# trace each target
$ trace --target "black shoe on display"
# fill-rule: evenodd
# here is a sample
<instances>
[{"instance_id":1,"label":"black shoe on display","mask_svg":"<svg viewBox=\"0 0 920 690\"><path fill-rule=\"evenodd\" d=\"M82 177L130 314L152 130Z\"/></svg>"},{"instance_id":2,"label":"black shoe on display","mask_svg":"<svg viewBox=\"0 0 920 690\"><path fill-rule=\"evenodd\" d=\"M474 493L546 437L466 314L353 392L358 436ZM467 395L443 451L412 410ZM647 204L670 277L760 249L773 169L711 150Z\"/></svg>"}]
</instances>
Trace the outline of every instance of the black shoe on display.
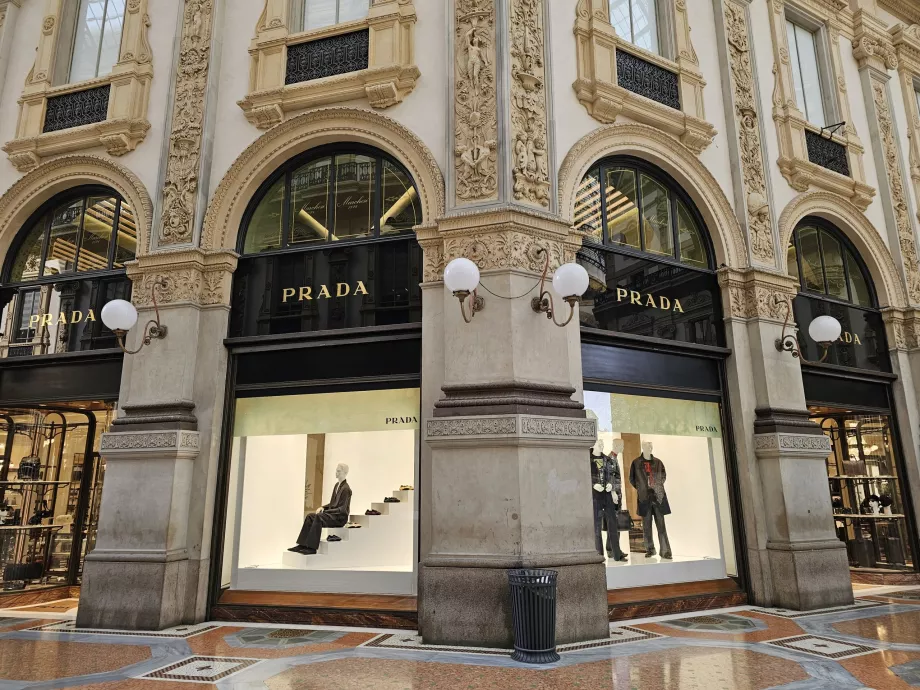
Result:
<instances>
[{"instance_id":1,"label":"black shoe on display","mask_svg":"<svg viewBox=\"0 0 920 690\"><path fill-rule=\"evenodd\" d=\"M647 558L648 557L651 557L657 555L656 549L654 548L650 548L652 549L647 550L645 554Z\"/></svg>"},{"instance_id":2,"label":"black shoe on display","mask_svg":"<svg viewBox=\"0 0 920 690\"><path fill-rule=\"evenodd\" d=\"M303 555L313 555L317 554L317 550L316 549L308 548L304 548L301 552L297 552L302 554Z\"/></svg>"},{"instance_id":3,"label":"black shoe on display","mask_svg":"<svg viewBox=\"0 0 920 690\"><path fill-rule=\"evenodd\" d=\"M401 503L400 499L399 499L395 497L386 497L384 500L385 503Z\"/></svg>"},{"instance_id":4,"label":"black shoe on display","mask_svg":"<svg viewBox=\"0 0 920 690\"><path fill-rule=\"evenodd\" d=\"M287 549L290 552L299 553L304 547L303 548L300 544L294 546Z\"/></svg>"},{"instance_id":5,"label":"black shoe on display","mask_svg":"<svg viewBox=\"0 0 920 690\"><path fill-rule=\"evenodd\" d=\"M311 551L311 550L304 546L300 545L296 545L288 549L288 551L295 553L301 554L316 553L315 549Z\"/></svg>"},{"instance_id":6,"label":"black shoe on display","mask_svg":"<svg viewBox=\"0 0 920 690\"><path fill-rule=\"evenodd\" d=\"M343 540L337 535L332 534L327 537L327 541L330 542L339 542Z\"/></svg>"},{"instance_id":7,"label":"black shoe on display","mask_svg":"<svg viewBox=\"0 0 920 690\"><path fill-rule=\"evenodd\" d=\"M365 515L372 516L378 516L382 514L379 511L371 509L367 509L369 510L366 510Z\"/></svg>"},{"instance_id":8,"label":"black shoe on display","mask_svg":"<svg viewBox=\"0 0 920 690\"><path fill-rule=\"evenodd\" d=\"M618 557L613 554L609 553L608 554L608 558L615 561L621 562L626 561L628 560L628 556L626 554L622 554Z\"/></svg>"},{"instance_id":9,"label":"black shoe on display","mask_svg":"<svg viewBox=\"0 0 920 690\"><path fill-rule=\"evenodd\" d=\"M664 552L660 555L662 559L672 560L672 556L671 552Z\"/></svg>"}]
</instances>

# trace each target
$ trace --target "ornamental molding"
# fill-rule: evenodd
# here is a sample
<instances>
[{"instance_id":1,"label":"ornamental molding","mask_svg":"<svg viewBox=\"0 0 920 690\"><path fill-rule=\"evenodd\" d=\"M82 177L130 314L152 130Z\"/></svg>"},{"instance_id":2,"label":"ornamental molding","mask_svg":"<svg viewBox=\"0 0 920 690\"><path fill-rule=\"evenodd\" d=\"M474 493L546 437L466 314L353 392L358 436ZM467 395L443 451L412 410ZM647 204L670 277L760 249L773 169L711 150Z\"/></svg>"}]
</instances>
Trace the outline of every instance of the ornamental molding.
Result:
<instances>
[{"instance_id":1,"label":"ornamental molding","mask_svg":"<svg viewBox=\"0 0 920 690\"><path fill-rule=\"evenodd\" d=\"M512 435L517 433L517 417L492 417L432 419L427 422L427 437L432 438L447 437Z\"/></svg>"},{"instance_id":2,"label":"ornamental molding","mask_svg":"<svg viewBox=\"0 0 920 690\"><path fill-rule=\"evenodd\" d=\"M723 300L728 318L743 319L760 319L779 323L784 322L789 313L784 305L791 305L792 301L797 293L797 288L794 279L786 275L774 272L753 269L744 271L737 271L729 269L719 269L718 279L724 295Z\"/></svg>"},{"instance_id":3,"label":"ornamental molding","mask_svg":"<svg viewBox=\"0 0 920 690\"><path fill-rule=\"evenodd\" d=\"M374 0L366 18L303 32L291 32L291 0L264 0L264 8L256 27L256 33L250 45L250 69L248 95L237 103L249 121L260 129L268 129L284 121L289 114L309 108L366 98L372 108L385 109L402 102L414 88L420 76L420 70L414 62L414 33L417 17L412 0ZM367 31L368 59L366 68L294 83L287 84L287 55L290 48L307 43Z\"/></svg>"},{"instance_id":4,"label":"ornamental molding","mask_svg":"<svg viewBox=\"0 0 920 690\"><path fill-rule=\"evenodd\" d=\"M581 245L582 236L556 217L518 208L502 207L497 209L462 212L440 219L434 224L417 228L417 237L424 251L424 283L441 280L446 265L455 258L465 257L477 264L481 271L496 270L519 270L535 274L542 272L547 258L540 250L548 250L550 270L574 260Z\"/></svg>"},{"instance_id":5,"label":"ornamental molding","mask_svg":"<svg viewBox=\"0 0 920 690\"><path fill-rule=\"evenodd\" d=\"M888 248L878 231L858 208L836 194L822 190L800 194L787 205L780 215L779 224L780 246L787 247L797 224L804 218L811 215L822 217L835 225L851 240L867 265L879 294L881 305L905 309L908 303L901 273L894 261ZM780 254L780 271L787 271L785 252Z\"/></svg>"},{"instance_id":6,"label":"ornamental molding","mask_svg":"<svg viewBox=\"0 0 920 690\"><path fill-rule=\"evenodd\" d=\"M878 126L890 194L890 201L894 214L902 263L904 268L908 298L911 304L920 304L920 260L917 252L916 241L901 173L900 158L894 134L894 124L889 106L887 84L879 80L870 77L876 121Z\"/></svg>"},{"instance_id":7,"label":"ornamental molding","mask_svg":"<svg viewBox=\"0 0 920 690\"><path fill-rule=\"evenodd\" d=\"M853 55L861 69L867 66L872 66L881 71L897 69L898 65L898 57L885 23L863 9L854 12L854 31L855 35L852 41Z\"/></svg>"},{"instance_id":8,"label":"ornamental molding","mask_svg":"<svg viewBox=\"0 0 920 690\"><path fill-rule=\"evenodd\" d=\"M886 332L890 349L899 351L912 352L920 350L920 310L910 310L882 309L882 315L886 328Z\"/></svg>"},{"instance_id":9,"label":"ornamental molding","mask_svg":"<svg viewBox=\"0 0 920 690\"><path fill-rule=\"evenodd\" d=\"M717 133L713 125L706 121L703 94L706 83L699 68L698 57L690 39L690 28L686 0L673 0L673 21L666 24L673 28L673 40L677 56L672 60L642 49L619 37L610 23L608 0L578 0L575 23L577 78L573 85L578 99L593 118L605 124L613 124L621 114L633 120L668 132L697 155L709 146ZM678 76L681 110L670 108L638 95L618 84L616 54L617 50L625 51Z\"/></svg>"},{"instance_id":10,"label":"ornamental molding","mask_svg":"<svg viewBox=\"0 0 920 690\"><path fill-rule=\"evenodd\" d=\"M66 0L44 0L46 13L37 43L35 62L27 77L19 101L19 111L15 138L1 147L12 163L20 173L29 173L49 157L101 147L111 156L122 156L135 149L150 129L147 111L153 73L152 52L148 39L150 20L147 10L149 0L134 0L126 5L119 58L109 75L75 83L67 83L67 76L56 66L70 63L56 54L64 43L60 36L62 16ZM109 93L103 120L92 124L79 125L78 119L73 121L74 126L45 133L45 121L50 99L82 93L107 86ZM4 2L0 10L5 17L6 6ZM100 102L100 117L103 106Z\"/></svg>"},{"instance_id":11,"label":"ornamental molding","mask_svg":"<svg viewBox=\"0 0 920 690\"><path fill-rule=\"evenodd\" d=\"M221 251L208 252L197 248L175 251L165 251L147 255L127 264L127 275L133 280L132 301L137 308L152 308L154 292L158 305L191 304L201 307L229 307L233 272L236 268L238 256L235 252Z\"/></svg>"},{"instance_id":12,"label":"ornamental molding","mask_svg":"<svg viewBox=\"0 0 920 690\"><path fill-rule=\"evenodd\" d=\"M551 185L549 176L546 79L545 68L544 0L512 0L510 11L510 46L511 68L510 110L513 187L514 200L544 209L550 206Z\"/></svg>"},{"instance_id":13,"label":"ornamental molding","mask_svg":"<svg viewBox=\"0 0 920 690\"><path fill-rule=\"evenodd\" d=\"M379 148L393 156L405 167L416 183L425 221L429 222L443 215L445 207L444 180L436 160L428 148L416 135L391 118L367 109L352 107L331 107L319 109L290 118L262 135L239 155L222 178L211 199L204 221L202 247L209 250L234 249L244 213L249 202L260 186L279 166L294 156L329 141L361 143Z\"/></svg>"},{"instance_id":14,"label":"ornamental molding","mask_svg":"<svg viewBox=\"0 0 920 690\"><path fill-rule=\"evenodd\" d=\"M920 8L914 0L879 0L879 5L888 10L897 16L904 19L907 23L916 24L920 24Z\"/></svg>"},{"instance_id":15,"label":"ornamental molding","mask_svg":"<svg viewBox=\"0 0 920 690\"><path fill-rule=\"evenodd\" d=\"M831 439L823 434L755 434L755 452L764 451L810 451L826 455L832 452Z\"/></svg>"},{"instance_id":16,"label":"ornamental molding","mask_svg":"<svg viewBox=\"0 0 920 690\"><path fill-rule=\"evenodd\" d=\"M760 134L760 125L758 111L758 96L755 86L747 17L747 3L725 0L724 13L734 96L734 109L738 130L739 148L745 191L745 204L751 254L758 263L773 266L776 262L772 215L767 195L766 170Z\"/></svg>"},{"instance_id":17,"label":"ornamental molding","mask_svg":"<svg viewBox=\"0 0 920 690\"><path fill-rule=\"evenodd\" d=\"M909 26L897 25L891 29L892 43L898 59L898 78L900 82L904 108L907 118L907 139L909 171L916 199L920 199L920 105L915 97L916 84L920 79L920 25L913 24ZM920 221L920 208L916 216Z\"/></svg>"},{"instance_id":18,"label":"ornamental molding","mask_svg":"<svg viewBox=\"0 0 920 690\"><path fill-rule=\"evenodd\" d=\"M614 155L632 155L649 161L669 171L692 199L702 215L715 246L717 262L733 268L742 268L749 265L747 244L733 207L726 197L721 185L691 151L667 133L648 125L633 123L622 123L601 126L583 137L570 149L562 163L558 176L560 214L569 223L574 216L576 192L588 170L600 159Z\"/></svg>"},{"instance_id":19,"label":"ornamental molding","mask_svg":"<svg viewBox=\"0 0 920 690\"><path fill-rule=\"evenodd\" d=\"M121 451L160 451L169 450L177 452L185 451L195 453L199 452L199 432L194 431L172 430L170 431L133 432L108 432L102 435L100 450L103 454ZM106 459L111 459L108 454Z\"/></svg>"},{"instance_id":20,"label":"ornamental molding","mask_svg":"<svg viewBox=\"0 0 920 690\"><path fill-rule=\"evenodd\" d=\"M210 65L213 12L213 0L186 0L185 5L173 104L166 172L163 191L163 207L158 235L158 247L192 242L194 237L194 225L197 212L199 181L208 77Z\"/></svg>"},{"instance_id":21,"label":"ornamental molding","mask_svg":"<svg viewBox=\"0 0 920 690\"><path fill-rule=\"evenodd\" d=\"M513 416L438 418L428 420L426 428L428 439L494 436L506 437L511 436L522 436L564 440L568 439L595 440L597 435L596 421L591 419L575 419L511 415Z\"/></svg>"},{"instance_id":22,"label":"ornamental molding","mask_svg":"<svg viewBox=\"0 0 920 690\"><path fill-rule=\"evenodd\" d=\"M85 184L100 184L112 188L133 207L138 230L138 248L143 246L152 229L153 203L142 181L129 169L109 159L98 155L65 155L44 163L14 183L0 198L0 249L4 254L17 233L39 206L57 194L73 187Z\"/></svg>"},{"instance_id":23,"label":"ornamental molding","mask_svg":"<svg viewBox=\"0 0 920 690\"><path fill-rule=\"evenodd\" d=\"M498 200L497 144L498 140L496 65L495 8L493 0L456 0L454 48L455 148L456 204Z\"/></svg>"},{"instance_id":24,"label":"ornamental molding","mask_svg":"<svg viewBox=\"0 0 920 690\"><path fill-rule=\"evenodd\" d=\"M574 437L595 440L597 436L596 420L590 419L557 419L542 417L521 417L521 432L528 435L563 437Z\"/></svg>"},{"instance_id":25,"label":"ornamental molding","mask_svg":"<svg viewBox=\"0 0 920 690\"><path fill-rule=\"evenodd\" d=\"M853 15L846 0L771 0L769 16L774 58L773 72L774 83L772 116L776 126L779 148L778 166L782 175L794 190L804 192L814 187L831 191L848 199L863 211L867 209L875 193L874 188L866 184L863 160L864 148L853 126L840 47L840 35L844 34L853 39ZM786 7L805 13L825 27L830 39L828 71L832 88L827 96L833 100L836 119L849 123L838 133L831 135L832 140L845 148L850 177L810 162L805 133L818 134L818 129L808 123L800 107L796 104L794 81L786 29Z\"/></svg>"}]
</instances>

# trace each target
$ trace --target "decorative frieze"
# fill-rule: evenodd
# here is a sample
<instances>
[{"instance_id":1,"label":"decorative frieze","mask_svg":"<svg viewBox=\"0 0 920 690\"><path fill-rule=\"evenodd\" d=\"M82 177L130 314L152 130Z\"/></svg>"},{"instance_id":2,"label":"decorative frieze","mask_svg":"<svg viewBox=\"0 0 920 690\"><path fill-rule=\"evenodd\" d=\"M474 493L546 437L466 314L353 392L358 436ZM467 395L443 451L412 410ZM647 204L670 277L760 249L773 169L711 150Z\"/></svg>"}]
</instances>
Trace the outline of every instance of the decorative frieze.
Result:
<instances>
[{"instance_id":1,"label":"decorative frieze","mask_svg":"<svg viewBox=\"0 0 920 690\"><path fill-rule=\"evenodd\" d=\"M185 5L170 134L161 223L158 238L160 246L188 243L193 241L199 186L199 177L208 75L210 66L213 11L213 0L186 0Z\"/></svg>"},{"instance_id":2,"label":"decorative frieze","mask_svg":"<svg viewBox=\"0 0 920 690\"><path fill-rule=\"evenodd\" d=\"M755 434L755 452L759 453L763 451L809 451L826 456L832 452L831 441L825 434Z\"/></svg>"},{"instance_id":3,"label":"decorative frieze","mask_svg":"<svg viewBox=\"0 0 920 690\"><path fill-rule=\"evenodd\" d=\"M232 275L236 267L237 257L235 253L223 251L212 252L195 249L187 250L159 252L142 256L137 260L127 264L127 273L134 283L132 302L139 308L149 308L153 306L154 294L158 305L189 303L203 307L216 306L229 307Z\"/></svg>"},{"instance_id":4,"label":"decorative frieze","mask_svg":"<svg viewBox=\"0 0 920 690\"><path fill-rule=\"evenodd\" d=\"M920 350L920 311L912 309L904 310L888 308L882 310L882 316L885 324L888 343L892 350L911 352Z\"/></svg>"},{"instance_id":5,"label":"decorative frieze","mask_svg":"<svg viewBox=\"0 0 920 690\"><path fill-rule=\"evenodd\" d=\"M758 101L755 85L753 66L751 57L746 5L732 0L726 0L724 12L733 86L734 108L738 132L740 155L744 181L747 224L751 254L757 262L768 265L775 265L773 222L767 194L766 171L760 133L760 124L757 105Z\"/></svg>"},{"instance_id":6,"label":"decorative frieze","mask_svg":"<svg viewBox=\"0 0 920 690\"><path fill-rule=\"evenodd\" d=\"M596 420L588 419L572 419L515 415L509 416L494 416L441 418L428 420L426 430L428 439L493 436L522 436L580 440L593 442L597 436Z\"/></svg>"},{"instance_id":7,"label":"decorative frieze","mask_svg":"<svg viewBox=\"0 0 920 690\"><path fill-rule=\"evenodd\" d=\"M456 204L494 200L498 198L497 149L498 134L497 127L495 5L493 0L456 0L455 11L454 63L455 137L454 138Z\"/></svg>"},{"instance_id":8,"label":"decorative frieze","mask_svg":"<svg viewBox=\"0 0 920 690\"><path fill-rule=\"evenodd\" d=\"M545 208L549 207L551 187L549 177L547 111L545 80L544 53L545 39L543 21L545 0L512 0L510 14L511 96L511 129L513 192L515 200Z\"/></svg>"},{"instance_id":9,"label":"decorative frieze","mask_svg":"<svg viewBox=\"0 0 920 690\"><path fill-rule=\"evenodd\" d=\"M739 271L723 267L718 273L720 286L722 287L724 307L728 317L740 319L759 319L783 322L791 312L787 308L791 309L792 300L797 293L797 287L793 278L782 274L753 269Z\"/></svg>"},{"instance_id":10,"label":"decorative frieze","mask_svg":"<svg viewBox=\"0 0 920 690\"><path fill-rule=\"evenodd\" d=\"M103 434L100 445L100 451L109 459L119 451L165 451L198 453L199 447L199 435L198 431L173 430L166 431L134 432L111 432Z\"/></svg>"}]
</instances>

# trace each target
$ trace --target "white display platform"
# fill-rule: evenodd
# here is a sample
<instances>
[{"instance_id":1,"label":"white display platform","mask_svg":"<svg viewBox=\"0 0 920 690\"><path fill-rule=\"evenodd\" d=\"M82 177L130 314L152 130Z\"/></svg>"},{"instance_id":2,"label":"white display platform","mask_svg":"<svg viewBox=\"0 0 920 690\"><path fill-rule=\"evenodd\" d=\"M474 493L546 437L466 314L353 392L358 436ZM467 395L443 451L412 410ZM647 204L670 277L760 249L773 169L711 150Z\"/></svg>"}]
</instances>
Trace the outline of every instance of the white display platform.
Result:
<instances>
[{"instance_id":1,"label":"white display platform","mask_svg":"<svg viewBox=\"0 0 920 690\"><path fill-rule=\"evenodd\" d=\"M415 595L415 575L410 566L373 569L352 569L346 568L325 570L292 568L279 564L260 567L242 568L238 570L235 589L265 591L367 594L386 594Z\"/></svg>"},{"instance_id":2,"label":"white display platform","mask_svg":"<svg viewBox=\"0 0 920 690\"><path fill-rule=\"evenodd\" d=\"M725 563L720 559L704 557L676 556L669 560L663 559L659 556L649 557L639 553L629 554L629 561L618 562L608 558L606 565L606 577L608 589L614 589L671 584L727 578Z\"/></svg>"}]
</instances>

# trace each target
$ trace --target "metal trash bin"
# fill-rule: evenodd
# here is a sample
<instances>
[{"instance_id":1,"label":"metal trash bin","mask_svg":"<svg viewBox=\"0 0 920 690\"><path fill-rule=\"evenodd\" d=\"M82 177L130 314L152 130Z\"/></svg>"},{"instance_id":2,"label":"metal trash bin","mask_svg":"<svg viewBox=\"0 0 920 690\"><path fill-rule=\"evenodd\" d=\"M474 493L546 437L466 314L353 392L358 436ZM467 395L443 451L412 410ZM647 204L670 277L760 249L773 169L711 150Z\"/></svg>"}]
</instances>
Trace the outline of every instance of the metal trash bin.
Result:
<instances>
[{"instance_id":1,"label":"metal trash bin","mask_svg":"<svg viewBox=\"0 0 920 690\"><path fill-rule=\"evenodd\" d=\"M514 652L511 659L525 663L537 664L552 663L561 659L556 650L556 597L557 571L532 569L509 570L509 581L511 597L514 640Z\"/></svg>"}]
</instances>

